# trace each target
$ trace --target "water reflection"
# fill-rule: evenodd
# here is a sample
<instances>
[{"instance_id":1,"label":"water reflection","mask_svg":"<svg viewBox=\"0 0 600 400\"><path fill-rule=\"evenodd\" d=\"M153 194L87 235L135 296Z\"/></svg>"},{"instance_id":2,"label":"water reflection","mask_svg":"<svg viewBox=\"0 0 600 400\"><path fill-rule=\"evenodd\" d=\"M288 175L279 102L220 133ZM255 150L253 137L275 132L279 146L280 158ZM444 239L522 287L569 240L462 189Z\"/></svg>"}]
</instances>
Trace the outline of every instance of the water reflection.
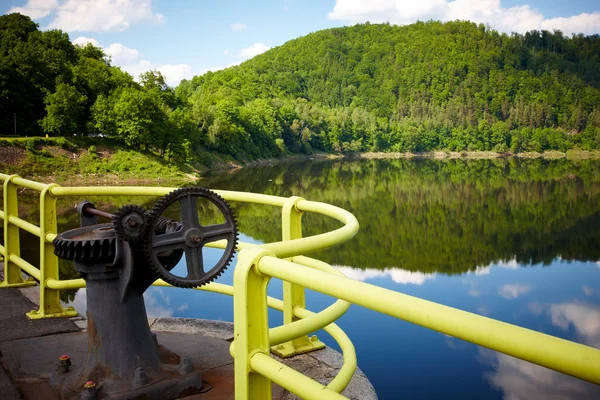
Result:
<instances>
[{"instance_id":1,"label":"water reflection","mask_svg":"<svg viewBox=\"0 0 600 400\"><path fill-rule=\"evenodd\" d=\"M600 399L600 387L595 385L507 355L498 353L485 349L480 349L479 353L481 361L491 366L495 371L485 373L484 377L494 387L502 390L504 399L508 400L527 399L537 400L556 399Z\"/></svg>"}]
</instances>

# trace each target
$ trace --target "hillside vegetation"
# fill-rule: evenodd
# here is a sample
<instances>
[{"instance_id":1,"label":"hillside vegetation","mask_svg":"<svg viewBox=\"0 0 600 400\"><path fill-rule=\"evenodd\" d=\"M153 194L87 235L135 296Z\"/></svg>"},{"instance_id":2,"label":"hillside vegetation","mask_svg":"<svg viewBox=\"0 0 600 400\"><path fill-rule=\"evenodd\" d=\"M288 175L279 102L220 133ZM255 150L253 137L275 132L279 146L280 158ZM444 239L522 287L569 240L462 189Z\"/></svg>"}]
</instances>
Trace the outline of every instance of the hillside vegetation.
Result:
<instances>
[{"instance_id":1,"label":"hillside vegetation","mask_svg":"<svg viewBox=\"0 0 600 400\"><path fill-rule=\"evenodd\" d=\"M195 169L217 153L243 161L295 153L376 151L419 152L436 150L518 152L600 148L600 40L599 35L564 37L559 31L506 35L469 22L431 22L402 26L367 24L321 31L288 42L238 66L198 76L172 89L158 71L145 72L137 83L129 74L114 66L99 47L73 45L68 35L60 30L41 31L27 16L11 14L0 16L0 131L5 135L12 133L16 115L18 136L68 136L94 134L121 144L126 149L146 152L183 167L187 164Z\"/></svg>"}]
</instances>

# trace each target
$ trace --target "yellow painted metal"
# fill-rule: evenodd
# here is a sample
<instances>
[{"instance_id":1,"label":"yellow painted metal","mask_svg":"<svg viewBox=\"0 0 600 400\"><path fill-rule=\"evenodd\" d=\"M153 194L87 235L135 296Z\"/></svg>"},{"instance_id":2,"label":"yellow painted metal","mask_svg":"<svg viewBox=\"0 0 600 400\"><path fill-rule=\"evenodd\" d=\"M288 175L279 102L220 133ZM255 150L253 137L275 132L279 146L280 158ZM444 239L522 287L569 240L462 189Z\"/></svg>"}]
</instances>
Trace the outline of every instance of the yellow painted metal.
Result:
<instances>
[{"instance_id":1,"label":"yellow painted metal","mask_svg":"<svg viewBox=\"0 0 600 400\"><path fill-rule=\"evenodd\" d=\"M39 237L40 235L40 228L37 226L19 218L11 215L8 219L9 224L15 225L16 226L34 235Z\"/></svg>"},{"instance_id":2,"label":"yellow painted metal","mask_svg":"<svg viewBox=\"0 0 600 400\"><path fill-rule=\"evenodd\" d=\"M304 399L315 400L330 400L347 399L346 397L330 389L272 358L264 353L255 353L251 359L251 365L252 369L293 393ZM236 400L237 398L237 385L236 387ZM262 399L267 399L267 397L262 397Z\"/></svg>"},{"instance_id":3,"label":"yellow painted metal","mask_svg":"<svg viewBox=\"0 0 600 400\"><path fill-rule=\"evenodd\" d=\"M58 280L49 278L45 281L47 288L55 290L67 290L74 289L85 288L86 286L85 280L81 279Z\"/></svg>"},{"instance_id":4,"label":"yellow painted metal","mask_svg":"<svg viewBox=\"0 0 600 400\"><path fill-rule=\"evenodd\" d=\"M19 258L20 254L19 227L12 224L8 221L13 217L18 218L17 186L13 180L20 178L16 175L9 176L4 175L4 190L3 194L4 210L3 228L4 230L4 247L3 251L4 263L4 280L0 283L0 287L12 287L31 286L37 283L31 279L24 281L19 266L9 257L13 255Z\"/></svg>"},{"instance_id":5,"label":"yellow painted metal","mask_svg":"<svg viewBox=\"0 0 600 400\"><path fill-rule=\"evenodd\" d=\"M358 220L349 212L338 207L323 203L304 200L300 200L296 205L298 210L306 212L314 212L337 219L345 225L333 231L304 238L260 245L263 248L271 251L278 257L285 258L317 251L342 243L352 238L357 232L359 228Z\"/></svg>"},{"instance_id":6,"label":"yellow painted metal","mask_svg":"<svg viewBox=\"0 0 600 400\"><path fill-rule=\"evenodd\" d=\"M44 190L48 185L38 182L25 179L21 178L17 176L17 177L13 178L13 180L14 184L20 186L35 190L36 191L40 192Z\"/></svg>"},{"instance_id":7,"label":"yellow painted metal","mask_svg":"<svg viewBox=\"0 0 600 400\"><path fill-rule=\"evenodd\" d=\"M302 212L297 209L296 204L300 201L305 199L296 196L292 196L286 200L282 208L282 240L287 241L302 238L302 226L301 224ZM324 348L325 344L318 340L316 336L310 338L305 334L291 340L284 343L278 343L270 349L280 357L286 358ZM295 308L305 308L305 297L304 288L287 281L283 281L283 300L284 304L283 315L283 322L284 326L299 320L294 313ZM297 333L297 329L291 331Z\"/></svg>"},{"instance_id":8,"label":"yellow painted metal","mask_svg":"<svg viewBox=\"0 0 600 400\"><path fill-rule=\"evenodd\" d=\"M59 262L57 257L54 253L54 245L45 240L47 233L57 233L56 197L50 193L51 188L60 187L56 183L45 187L40 194L40 235L40 257L41 273L39 281L44 284L40 284L40 303L39 310L33 310L26 315L31 319L38 319L50 317L73 317L78 314L73 307L63 308L60 301L60 290L48 287L47 283L48 279L59 280Z\"/></svg>"},{"instance_id":9,"label":"yellow painted metal","mask_svg":"<svg viewBox=\"0 0 600 400\"><path fill-rule=\"evenodd\" d=\"M240 252L234 275L234 338L235 342L234 371L235 396L236 400L258 400L271 399L271 383L268 379L252 370L251 365L252 358L258 354L264 354L269 357L268 319L267 310L267 286L270 278L258 273L256 266L261 258L272 253L259 248L249 248Z\"/></svg>"},{"instance_id":10,"label":"yellow painted metal","mask_svg":"<svg viewBox=\"0 0 600 400\"><path fill-rule=\"evenodd\" d=\"M342 366L335 377L326 387L339 393L340 393L346 388L353 376L357 368L357 359L354 345L350 339L340 327L333 323L331 323L323 328L335 340L342 350L343 360ZM305 319L314 318L322 313L316 314L308 310L298 308L294 311L297 317Z\"/></svg>"},{"instance_id":11,"label":"yellow painted metal","mask_svg":"<svg viewBox=\"0 0 600 400\"><path fill-rule=\"evenodd\" d=\"M12 263L19 267L22 270L31 276L31 278L39 281L40 275L40 270L19 256L14 254L11 254L8 259ZM35 284L35 281L32 283Z\"/></svg>"},{"instance_id":12,"label":"yellow painted metal","mask_svg":"<svg viewBox=\"0 0 600 400\"><path fill-rule=\"evenodd\" d=\"M600 350L481 316L386 289L323 272L272 257L263 257L258 265L260 273L299 284L303 286L403 320L519 358L567 374L595 383L600 385Z\"/></svg>"}]
</instances>

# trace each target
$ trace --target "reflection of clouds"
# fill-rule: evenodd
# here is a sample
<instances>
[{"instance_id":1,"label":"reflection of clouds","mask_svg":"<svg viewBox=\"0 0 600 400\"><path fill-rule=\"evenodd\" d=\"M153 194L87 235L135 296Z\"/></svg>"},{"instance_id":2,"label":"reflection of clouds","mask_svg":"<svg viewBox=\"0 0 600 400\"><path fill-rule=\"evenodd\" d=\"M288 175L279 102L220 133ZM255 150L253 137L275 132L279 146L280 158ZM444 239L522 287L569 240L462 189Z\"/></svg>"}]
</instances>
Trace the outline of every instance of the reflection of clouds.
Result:
<instances>
[{"instance_id":1,"label":"reflection of clouds","mask_svg":"<svg viewBox=\"0 0 600 400\"><path fill-rule=\"evenodd\" d=\"M600 399L600 386L595 385L561 373L503 354L486 349L480 348L479 353L482 360L493 367L495 371L485 373L485 378L495 387L504 392L504 399Z\"/></svg>"},{"instance_id":2,"label":"reflection of clouds","mask_svg":"<svg viewBox=\"0 0 600 400\"><path fill-rule=\"evenodd\" d=\"M549 310L553 325L568 331L570 325L573 325L577 333L582 339L588 345L600 348L600 309L596 307L588 305L576 303L564 303L560 304L554 304L550 305Z\"/></svg>"},{"instance_id":3,"label":"reflection of clouds","mask_svg":"<svg viewBox=\"0 0 600 400\"><path fill-rule=\"evenodd\" d=\"M531 290L531 285L513 284L505 284L499 288L499 294L503 297L507 299L514 299L524 294L525 294Z\"/></svg>"},{"instance_id":4,"label":"reflection of clouds","mask_svg":"<svg viewBox=\"0 0 600 400\"><path fill-rule=\"evenodd\" d=\"M170 298L164 294L163 288L150 287L144 294L144 298L148 317L172 317L174 312L173 308L168 308L161 304L161 301L168 305L170 302Z\"/></svg>"},{"instance_id":5,"label":"reflection of clouds","mask_svg":"<svg viewBox=\"0 0 600 400\"><path fill-rule=\"evenodd\" d=\"M490 312L489 307L482 305L481 305L477 307L477 312L482 315L486 315L486 316L490 314Z\"/></svg>"},{"instance_id":6,"label":"reflection of clouds","mask_svg":"<svg viewBox=\"0 0 600 400\"><path fill-rule=\"evenodd\" d=\"M163 288L157 287L150 287L144 294L144 298L148 317L171 317L174 311L173 308L164 307L170 305L171 300ZM73 306L80 315L85 316L87 308L86 289L84 288L78 290L73 301L70 305ZM179 306L180 311L184 311L189 305L185 304Z\"/></svg>"},{"instance_id":7,"label":"reflection of clouds","mask_svg":"<svg viewBox=\"0 0 600 400\"><path fill-rule=\"evenodd\" d=\"M189 304L188 303L184 303L177 307L177 311L181 312L185 311L189 308Z\"/></svg>"},{"instance_id":8,"label":"reflection of clouds","mask_svg":"<svg viewBox=\"0 0 600 400\"><path fill-rule=\"evenodd\" d=\"M574 302L569 303L547 304L542 304L536 301L528 304L529 311L534 315L538 316L545 312L550 318L553 325L567 331L572 325L578 336L578 341L594 347L600 348L600 307L592 305Z\"/></svg>"},{"instance_id":9,"label":"reflection of clouds","mask_svg":"<svg viewBox=\"0 0 600 400\"><path fill-rule=\"evenodd\" d=\"M436 274L428 274L420 272L415 272L397 268L392 268L380 270L372 269L365 270L352 268L347 266L335 266L335 268L342 272L346 277L360 281L364 281L368 279L390 277L394 282L402 284L411 284L422 285L427 280L436 278Z\"/></svg>"},{"instance_id":10,"label":"reflection of clouds","mask_svg":"<svg viewBox=\"0 0 600 400\"><path fill-rule=\"evenodd\" d=\"M592 296L594 292L594 290L590 287L586 285L584 285L583 284L582 289L585 295L590 296Z\"/></svg>"},{"instance_id":11,"label":"reflection of clouds","mask_svg":"<svg viewBox=\"0 0 600 400\"><path fill-rule=\"evenodd\" d=\"M502 260L497 262L496 265L500 266L499 267L511 269L518 269L519 267L519 265L515 258L514 258L510 260Z\"/></svg>"},{"instance_id":12,"label":"reflection of clouds","mask_svg":"<svg viewBox=\"0 0 600 400\"><path fill-rule=\"evenodd\" d=\"M82 316L86 316L87 305L86 288L82 288L77 291L73 300L69 305L74 307L77 312Z\"/></svg>"}]
</instances>

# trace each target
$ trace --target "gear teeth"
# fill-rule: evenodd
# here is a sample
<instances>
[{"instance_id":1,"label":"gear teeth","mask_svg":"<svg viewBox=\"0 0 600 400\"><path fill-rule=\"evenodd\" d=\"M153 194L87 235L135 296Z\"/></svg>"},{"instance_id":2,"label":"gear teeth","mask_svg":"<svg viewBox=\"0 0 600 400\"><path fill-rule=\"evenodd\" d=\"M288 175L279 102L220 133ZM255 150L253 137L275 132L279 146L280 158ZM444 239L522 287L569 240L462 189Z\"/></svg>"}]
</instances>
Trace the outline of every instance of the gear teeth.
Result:
<instances>
[{"instance_id":1,"label":"gear teeth","mask_svg":"<svg viewBox=\"0 0 600 400\"><path fill-rule=\"evenodd\" d=\"M116 254L116 238L111 237L88 239L77 239L83 234L89 233L91 227L78 228L61 233L57 235L53 242L54 248L54 253L58 258L81 262L92 262L96 263L103 262L107 262L113 260ZM110 227L110 224L94 225L98 228L105 228Z\"/></svg>"}]
</instances>

